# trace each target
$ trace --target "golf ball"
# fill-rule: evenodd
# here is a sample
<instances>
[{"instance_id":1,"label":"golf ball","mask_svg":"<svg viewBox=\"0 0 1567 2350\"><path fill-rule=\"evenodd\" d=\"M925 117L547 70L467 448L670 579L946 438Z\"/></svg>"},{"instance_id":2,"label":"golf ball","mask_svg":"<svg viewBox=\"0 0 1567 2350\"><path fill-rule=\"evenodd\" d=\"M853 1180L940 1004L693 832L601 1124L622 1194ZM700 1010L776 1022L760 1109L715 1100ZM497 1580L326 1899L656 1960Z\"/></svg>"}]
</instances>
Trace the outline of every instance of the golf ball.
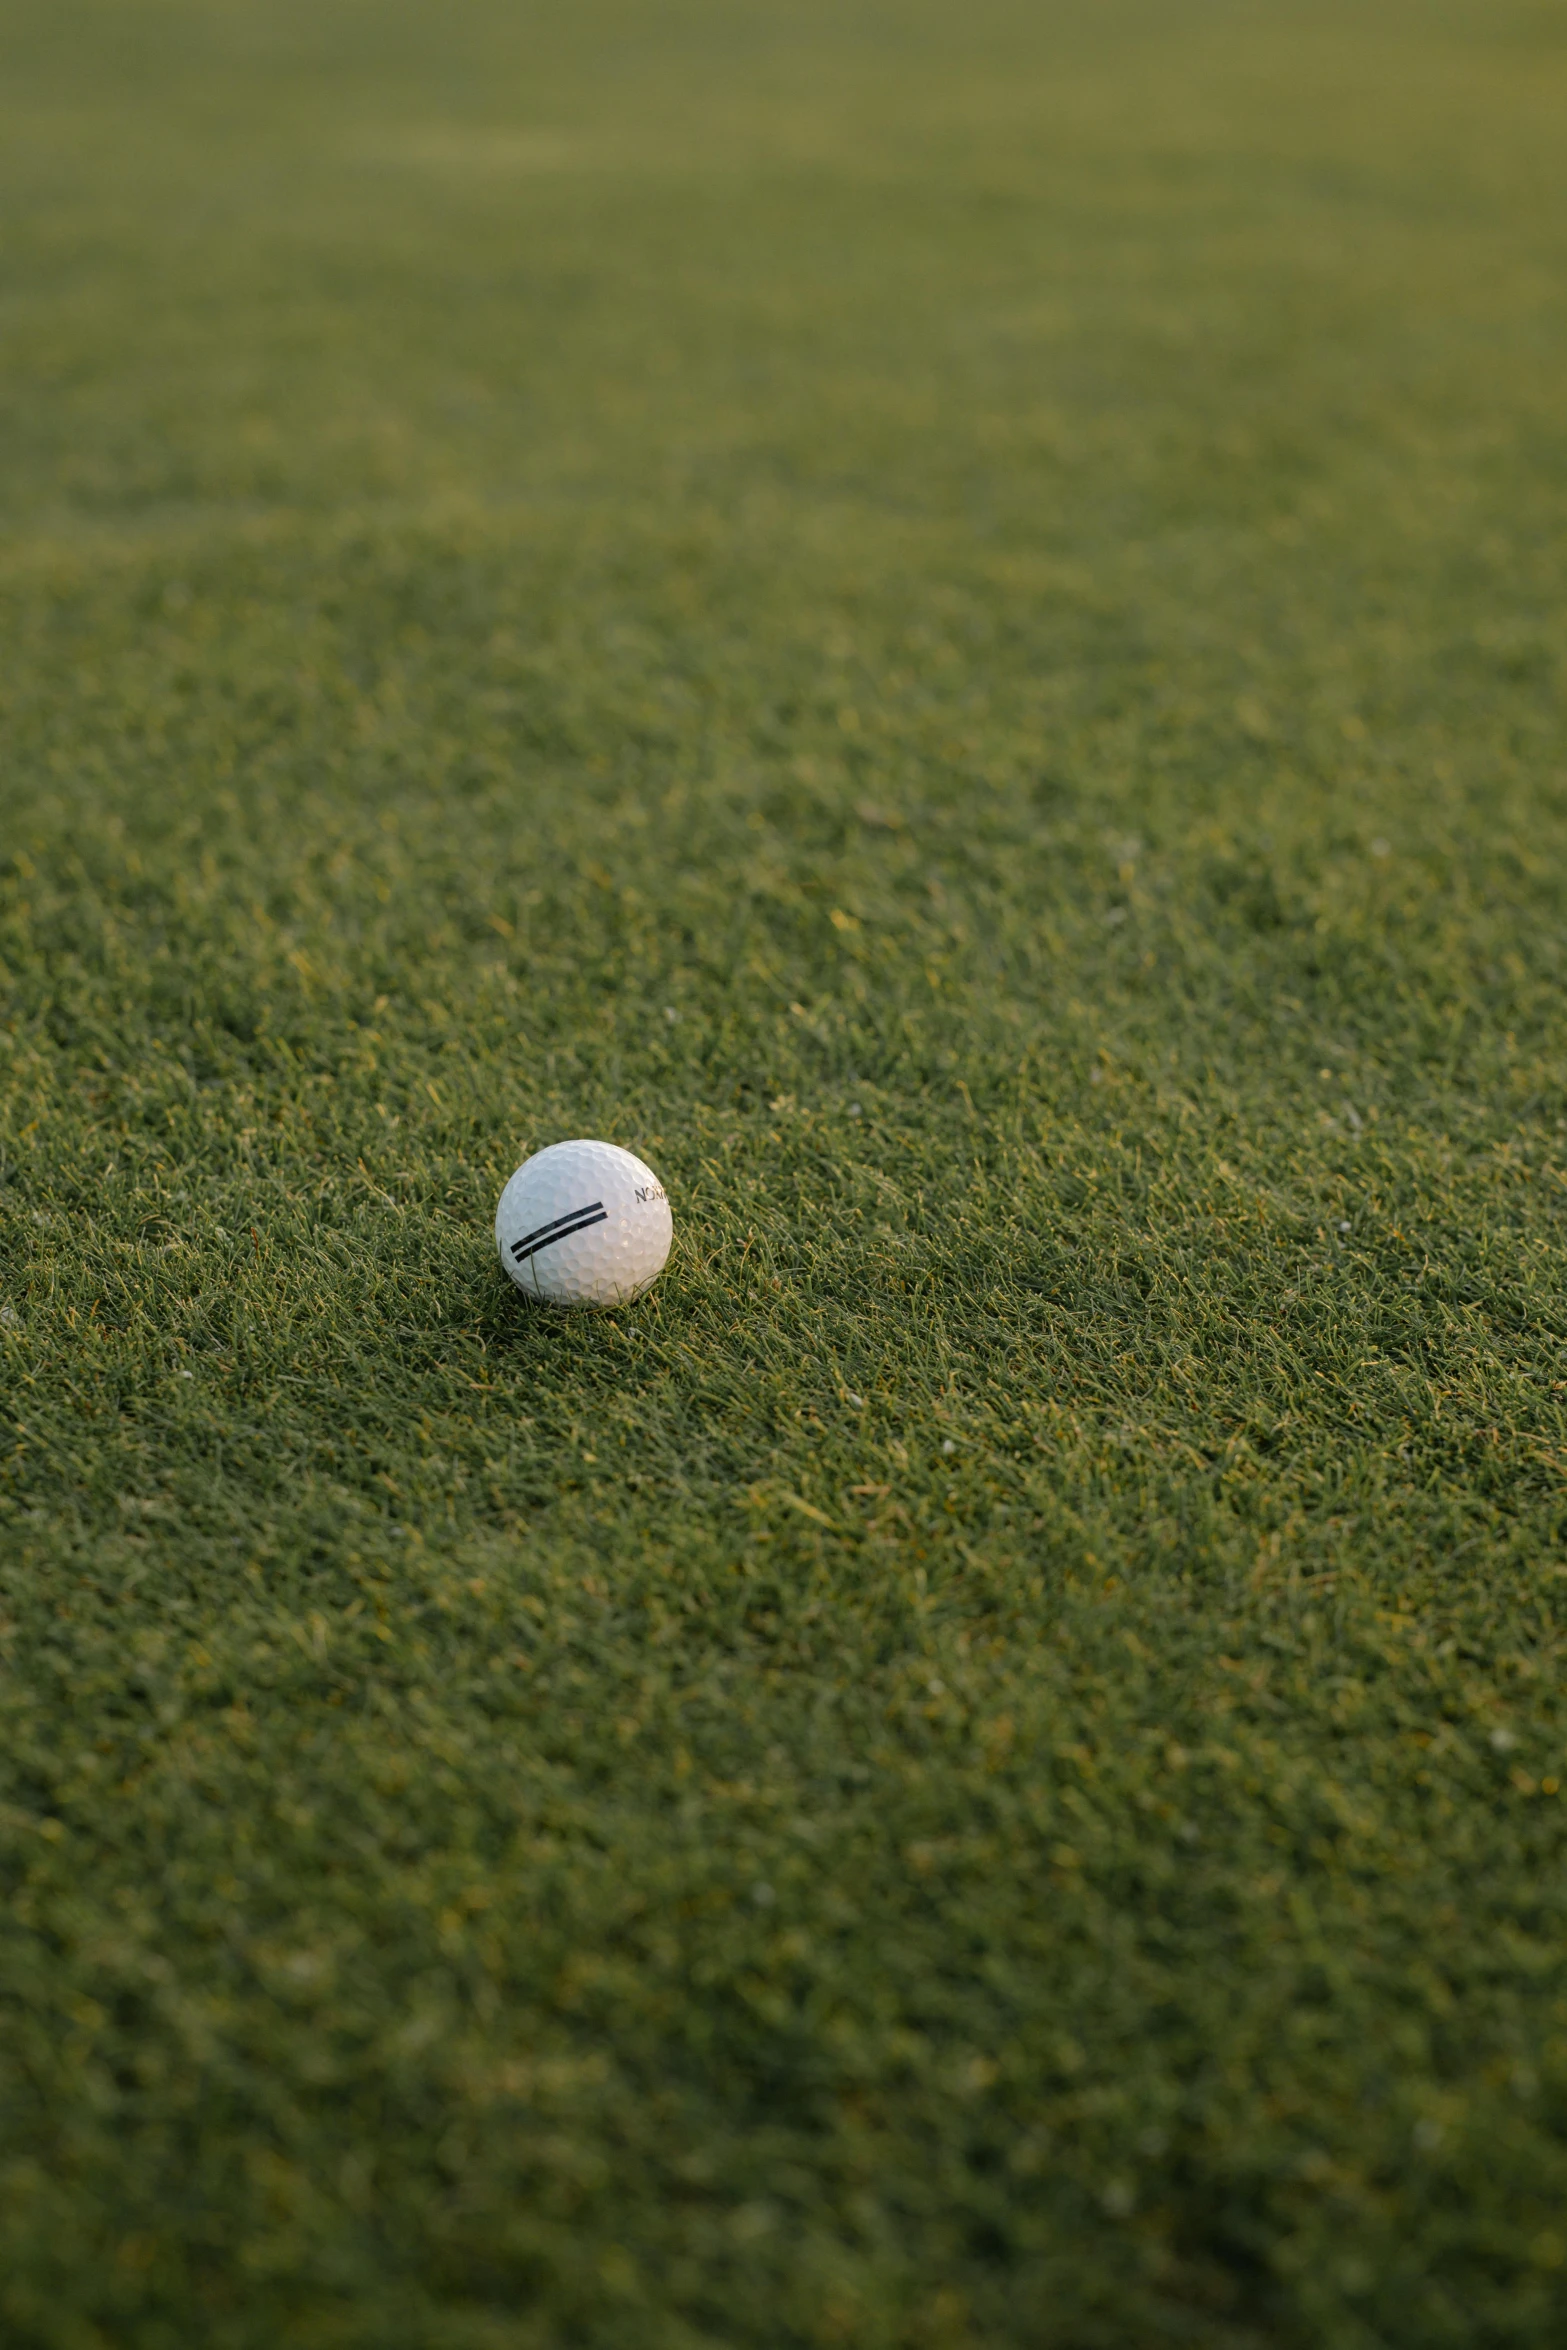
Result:
<instances>
[{"instance_id":1,"label":"golf ball","mask_svg":"<svg viewBox=\"0 0 1567 2350\"><path fill-rule=\"evenodd\" d=\"M581 1139L559 1142L535 1153L520 1166L503 1189L496 1215L496 1244L508 1275L528 1294L554 1303L605 1307L627 1303L652 1285L667 1260L672 1242L672 1217L664 1187L654 1173L629 1151L607 1142Z\"/></svg>"}]
</instances>

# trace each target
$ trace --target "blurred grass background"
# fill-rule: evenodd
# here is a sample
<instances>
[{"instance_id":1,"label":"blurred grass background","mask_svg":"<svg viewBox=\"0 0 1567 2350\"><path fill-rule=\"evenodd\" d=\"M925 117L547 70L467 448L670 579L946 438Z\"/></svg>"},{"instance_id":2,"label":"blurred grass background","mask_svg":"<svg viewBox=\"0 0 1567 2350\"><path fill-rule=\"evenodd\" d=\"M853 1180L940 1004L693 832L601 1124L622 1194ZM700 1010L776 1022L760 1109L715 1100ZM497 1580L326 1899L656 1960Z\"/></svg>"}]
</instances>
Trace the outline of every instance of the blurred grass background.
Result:
<instances>
[{"instance_id":1,"label":"blurred grass background","mask_svg":"<svg viewBox=\"0 0 1567 2350\"><path fill-rule=\"evenodd\" d=\"M1553 2345L1567 2322L1567 1971L1563 1964L1563 1016L1566 19L1545 4L797 5L10 4L0 105L0 1709L0 2315L25 2348L647 2350ZM652 1298L603 1322L530 1312L493 1261L493 1198L525 1152L574 1131L629 1143L671 1186L678 1251Z\"/></svg>"}]
</instances>

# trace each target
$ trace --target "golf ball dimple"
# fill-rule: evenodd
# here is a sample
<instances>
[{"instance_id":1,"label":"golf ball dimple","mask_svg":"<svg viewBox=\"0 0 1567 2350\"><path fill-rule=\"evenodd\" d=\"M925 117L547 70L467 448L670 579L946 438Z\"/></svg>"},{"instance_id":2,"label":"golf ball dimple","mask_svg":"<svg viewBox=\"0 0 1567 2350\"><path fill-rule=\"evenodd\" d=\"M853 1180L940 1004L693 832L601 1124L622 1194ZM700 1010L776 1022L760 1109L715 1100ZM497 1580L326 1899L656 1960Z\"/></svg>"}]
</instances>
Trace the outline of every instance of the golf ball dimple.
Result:
<instances>
[{"instance_id":1,"label":"golf ball dimple","mask_svg":"<svg viewBox=\"0 0 1567 2350\"><path fill-rule=\"evenodd\" d=\"M667 1260L672 1242L672 1217L664 1187L652 1170L627 1150L601 1141L577 1139L551 1145L528 1158L505 1185L496 1213L496 1240L501 1260L511 1278L529 1295L558 1304L606 1307L627 1303L651 1286Z\"/></svg>"}]
</instances>

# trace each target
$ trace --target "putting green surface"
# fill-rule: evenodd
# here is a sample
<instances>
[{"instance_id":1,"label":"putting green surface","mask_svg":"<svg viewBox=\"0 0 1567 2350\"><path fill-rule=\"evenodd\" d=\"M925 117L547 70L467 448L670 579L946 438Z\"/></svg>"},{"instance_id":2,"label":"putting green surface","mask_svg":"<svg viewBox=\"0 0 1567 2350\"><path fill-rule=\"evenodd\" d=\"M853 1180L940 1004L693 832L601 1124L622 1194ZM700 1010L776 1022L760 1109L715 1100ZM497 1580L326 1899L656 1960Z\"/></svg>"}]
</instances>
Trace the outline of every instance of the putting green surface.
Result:
<instances>
[{"instance_id":1,"label":"putting green surface","mask_svg":"<svg viewBox=\"0 0 1567 2350\"><path fill-rule=\"evenodd\" d=\"M0 2337L24 2350L1547 2350L1567 2337L1567 1512L1566 18L1534 0L1343 6L574 0L572 7L29 2L7 10L0 160ZM573 1133L627 1143L670 1187L677 1249L651 1297L605 1319L531 1308L495 1262L493 1202L524 1154Z\"/></svg>"}]
</instances>

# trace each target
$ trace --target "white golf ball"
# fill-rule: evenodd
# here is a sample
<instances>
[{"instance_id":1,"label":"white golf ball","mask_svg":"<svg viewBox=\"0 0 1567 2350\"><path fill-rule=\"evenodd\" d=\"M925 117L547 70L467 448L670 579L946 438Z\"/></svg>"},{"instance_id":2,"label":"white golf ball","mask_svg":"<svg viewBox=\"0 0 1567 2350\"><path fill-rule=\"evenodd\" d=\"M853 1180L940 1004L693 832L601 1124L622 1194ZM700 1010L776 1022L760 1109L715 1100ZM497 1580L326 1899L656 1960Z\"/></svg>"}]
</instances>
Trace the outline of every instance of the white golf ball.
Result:
<instances>
[{"instance_id":1,"label":"white golf ball","mask_svg":"<svg viewBox=\"0 0 1567 2350\"><path fill-rule=\"evenodd\" d=\"M594 1140L570 1140L551 1145L527 1159L506 1184L496 1212L496 1238L501 1260L511 1278L529 1295L560 1304L610 1306L627 1303L649 1287L666 1263L672 1242L672 1217L663 1184L643 1162L619 1146Z\"/></svg>"}]
</instances>

